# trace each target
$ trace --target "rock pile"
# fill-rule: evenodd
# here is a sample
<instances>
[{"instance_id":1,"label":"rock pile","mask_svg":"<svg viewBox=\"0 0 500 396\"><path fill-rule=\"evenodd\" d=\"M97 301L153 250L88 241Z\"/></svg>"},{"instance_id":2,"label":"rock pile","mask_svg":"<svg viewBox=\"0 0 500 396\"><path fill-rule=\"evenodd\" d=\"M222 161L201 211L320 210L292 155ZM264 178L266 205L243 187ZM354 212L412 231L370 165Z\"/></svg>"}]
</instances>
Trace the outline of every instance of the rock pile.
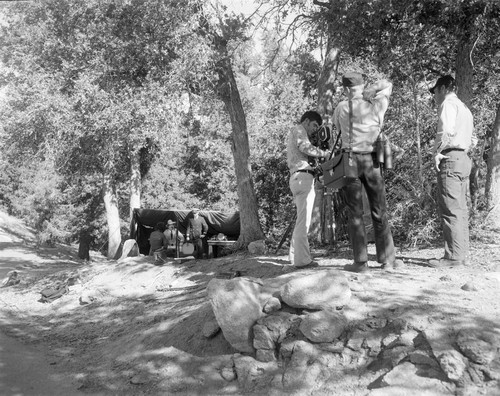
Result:
<instances>
[{"instance_id":1,"label":"rock pile","mask_svg":"<svg viewBox=\"0 0 500 396\"><path fill-rule=\"evenodd\" d=\"M416 391L421 395L452 395L461 389L462 394L475 394L463 389L474 389L490 381L500 381L500 336L486 336L464 331L457 335L455 348L436 355L423 329L417 329L405 320L392 317L374 317L349 321L343 311L352 297L348 280L342 272L335 270L312 270L292 273L271 279L240 278L211 280L207 288L208 294L216 320L228 342L241 353L233 356L231 365L224 367L221 375L229 381L237 378L241 391L262 394L278 393L289 394L335 394L342 386L342 378L356 373L358 383L370 390L369 395L414 395Z\"/></svg>"}]
</instances>

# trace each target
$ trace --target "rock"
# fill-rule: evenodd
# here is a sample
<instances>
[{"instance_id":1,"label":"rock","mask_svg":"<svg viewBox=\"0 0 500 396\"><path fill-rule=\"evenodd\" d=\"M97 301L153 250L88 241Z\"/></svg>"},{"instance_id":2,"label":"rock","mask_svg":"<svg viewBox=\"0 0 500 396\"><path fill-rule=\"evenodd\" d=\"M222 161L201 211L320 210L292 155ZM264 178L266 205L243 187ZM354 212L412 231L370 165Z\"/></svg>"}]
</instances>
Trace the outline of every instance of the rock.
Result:
<instances>
[{"instance_id":1,"label":"rock","mask_svg":"<svg viewBox=\"0 0 500 396\"><path fill-rule=\"evenodd\" d=\"M230 382L236 379L236 374L233 364L229 365L223 366L220 373L222 378L227 381Z\"/></svg>"},{"instance_id":2,"label":"rock","mask_svg":"<svg viewBox=\"0 0 500 396\"><path fill-rule=\"evenodd\" d=\"M266 248L264 240L257 240L259 241L254 241L250 243L249 242L248 249L249 253L255 255L260 255L265 254L266 250Z\"/></svg>"},{"instance_id":3,"label":"rock","mask_svg":"<svg viewBox=\"0 0 500 396\"><path fill-rule=\"evenodd\" d=\"M238 351L254 353L252 329L258 319L264 315L259 300L259 294L262 284L261 280L255 280L251 278L242 277L227 280L215 278L211 280L207 286L208 297L212 306L213 311L226 340Z\"/></svg>"},{"instance_id":4,"label":"rock","mask_svg":"<svg viewBox=\"0 0 500 396\"><path fill-rule=\"evenodd\" d=\"M396 366L412 352L409 347L403 346L396 346L396 347L385 349L381 352L380 356L381 358L391 362L392 367Z\"/></svg>"},{"instance_id":5,"label":"rock","mask_svg":"<svg viewBox=\"0 0 500 396\"><path fill-rule=\"evenodd\" d=\"M260 324L256 324L253 328L254 339L253 340L253 345L255 349L259 349L274 350L275 346L275 342L274 341L271 333L266 326Z\"/></svg>"},{"instance_id":6,"label":"rock","mask_svg":"<svg viewBox=\"0 0 500 396\"><path fill-rule=\"evenodd\" d=\"M81 295L80 294L79 301L80 305L85 305L90 304L97 301L98 299L96 296L96 292L89 290L84 290Z\"/></svg>"},{"instance_id":7,"label":"rock","mask_svg":"<svg viewBox=\"0 0 500 396\"><path fill-rule=\"evenodd\" d=\"M496 354L496 348L489 343L481 339L476 338L475 334L468 334L463 330L457 337L457 341L456 341L460 351L468 358L472 361L479 364L487 365L495 358Z\"/></svg>"},{"instance_id":8,"label":"rock","mask_svg":"<svg viewBox=\"0 0 500 396\"><path fill-rule=\"evenodd\" d=\"M322 343L327 342L331 342L338 338L347 328L348 322L344 315L340 313L325 310L317 312L311 313L305 316L301 322L299 328L306 338L313 342L317 342Z\"/></svg>"},{"instance_id":9,"label":"rock","mask_svg":"<svg viewBox=\"0 0 500 396\"><path fill-rule=\"evenodd\" d=\"M414 346L414 341L416 337L420 334L417 331L413 330L410 330L403 332L400 336L397 341L399 345L410 346Z\"/></svg>"},{"instance_id":10,"label":"rock","mask_svg":"<svg viewBox=\"0 0 500 396\"><path fill-rule=\"evenodd\" d=\"M271 297L265 304L263 308L263 312L268 313L270 313L278 311L281 309L281 303L279 299L275 297Z\"/></svg>"},{"instance_id":11,"label":"rock","mask_svg":"<svg viewBox=\"0 0 500 396\"><path fill-rule=\"evenodd\" d=\"M268 330L271 336L271 339L276 343L281 343L284 339L291 328L298 328L301 318L297 315L282 311L279 311L268 316L262 318L257 321L257 323L265 326Z\"/></svg>"},{"instance_id":12,"label":"rock","mask_svg":"<svg viewBox=\"0 0 500 396\"><path fill-rule=\"evenodd\" d=\"M396 366L383 377L381 385L401 387L411 391L414 393L401 393L401 395L419 395L423 394L422 392L431 390L437 394L437 395L450 394L454 391L454 386L446 381L443 375L440 376L438 371L431 368L426 370L416 366L409 362L405 362Z\"/></svg>"},{"instance_id":13,"label":"rock","mask_svg":"<svg viewBox=\"0 0 500 396\"><path fill-rule=\"evenodd\" d=\"M130 379L130 382L135 385L140 385L148 383L151 380L147 374L143 373L142 374L138 374L134 376Z\"/></svg>"},{"instance_id":14,"label":"rock","mask_svg":"<svg viewBox=\"0 0 500 396\"><path fill-rule=\"evenodd\" d=\"M119 261L124 259L128 257L134 257L139 256L139 249L136 240L133 239L129 239L125 241L122 249L122 253L120 258Z\"/></svg>"},{"instance_id":15,"label":"rock","mask_svg":"<svg viewBox=\"0 0 500 396\"><path fill-rule=\"evenodd\" d=\"M462 355L458 351L454 350L450 350L445 352L438 356L438 361L441 368L450 380L454 381L458 381L462 377L464 373L466 368L466 364Z\"/></svg>"},{"instance_id":16,"label":"rock","mask_svg":"<svg viewBox=\"0 0 500 396\"><path fill-rule=\"evenodd\" d=\"M236 374L241 393L264 394L269 390L269 386L274 380L275 375L280 372L277 362L260 362L248 356L241 356L234 358L234 362Z\"/></svg>"},{"instance_id":17,"label":"rock","mask_svg":"<svg viewBox=\"0 0 500 396\"><path fill-rule=\"evenodd\" d=\"M414 364L416 365L433 367L433 368L437 369L440 367L438 362L424 352L419 350L417 350L414 352L409 354L409 361Z\"/></svg>"},{"instance_id":18,"label":"rock","mask_svg":"<svg viewBox=\"0 0 500 396\"><path fill-rule=\"evenodd\" d=\"M302 308L317 310L329 310L333 311L337 307L342 306L347 304L351 297L351 291L349 287L347 279L344 274L336 270L328 270L324 271L318 271L314 273L295 278L286 283L281 292L281 297L284 302L291 307Z\"/></svg>"},{"instance_id":19,"label":"rock","mask_svg":"<svg viewBox=\"0 0 500 396\"><path fill-rule=\"evenodd\" d=\"M256 359L261 362L272 362L277 360L275 351L273 350L259 349L256 353Z\"/></svg>"},{"instance_id":20,"label":"rock","mask_svg":"<svg viewBox=\"0 0 500 396\"><path fill-rule=\"evenodd\" d=\"M362 348L366 334L368 333L357 330L355 330L349 337L347 343L346 342L346 347L354 351L360 351Z\"/></svg>"},{"instance_id":21,"label":"rock","mask_svg":"<svg viewBox=\"0 0 500 396\"><path fill-rule=\"evenodd\" d=\"M215 320L210 320L204 323L202 330L202 333L204 337L208 339L212 338L219 332L220 328L220 327L216 320L214 319Z\"/></svg>"},{"instance_id":22,"label":"rock","mask_svg":"<svg viewBox=\"0 0 500 396\"><path fill-rule=\"evenodd\" d=\"M462 290L467 291L477 291L478 289L476 285L473 282L469 281L461 287Z\"/></svg>"},{"instance_id":23,"label":"rock","mask_svg":"<svg viewBox=\"0 0 500 396\"><path fill-rule=\"evenodd\" d=\"M0 284L0 287L7 287L15 285L20 283L19 275L17 271L13 270L7 273L7 277L4 278Z\"/></svg>"}]
</instances>

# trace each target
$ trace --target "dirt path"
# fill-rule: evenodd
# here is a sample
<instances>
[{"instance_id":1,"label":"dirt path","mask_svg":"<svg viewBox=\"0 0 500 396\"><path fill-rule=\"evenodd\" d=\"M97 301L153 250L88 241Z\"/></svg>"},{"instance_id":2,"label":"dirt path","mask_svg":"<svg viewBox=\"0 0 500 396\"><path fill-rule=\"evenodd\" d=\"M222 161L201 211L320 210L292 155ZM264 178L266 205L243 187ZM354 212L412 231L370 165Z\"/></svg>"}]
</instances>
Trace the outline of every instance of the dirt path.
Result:
<instances>
[{"instance_id":1,"label":"dirt path","mask_svg":"<svg viewBox=\"0 0 500 396\"><path fill-rule=\"evenodd\" d=\"M0 394L4 396L23 395L53 396L84 395L76 389L76 385L67 377L53 366L52 362L45 351L24 344L11 337L9 337L0 332Z\"/></svg>"}]
</instances>

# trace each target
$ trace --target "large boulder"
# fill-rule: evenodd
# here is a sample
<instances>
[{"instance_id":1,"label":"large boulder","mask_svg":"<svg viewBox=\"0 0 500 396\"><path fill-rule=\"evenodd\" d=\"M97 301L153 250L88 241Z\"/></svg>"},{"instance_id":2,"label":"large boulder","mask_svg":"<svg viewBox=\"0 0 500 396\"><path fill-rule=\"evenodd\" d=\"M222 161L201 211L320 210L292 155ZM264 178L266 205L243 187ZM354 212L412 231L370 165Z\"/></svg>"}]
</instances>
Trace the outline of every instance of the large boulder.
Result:
<instances>
[{"instance_id":1,"label":"large boulder","mask_svg":"<svg viewBox=\"0 0 500 396\"><path fill-rule=\"evenodd\" d=\"M129 239L125 241L122 249L122 253L120 258L119 261L124 259L128 257L135 257L139 256L139 249L136 240L132 239Z\"/></svg>"},{"instance_id":2,"label":"large boulder","mask_svg":"<svg viewBox=\"0 0 500 396\"><path fill-rule=\"evenodd\" d=\"M348 280L342 272L335 270L328 270L324 271L320 271L307 275L303 275L292 279L283 286L281 293L281 297L284 302L291 307L318 310L329 310L333 311L337 307L343 306L347 304L351 297L351 291L349 287Z\"/></svg>"},{"instance_id":3,"label":"large boulder","mask_svg":"<svg viewBox=\"0 0 500 396\"><path fill-rule=\"evenodd\" d=\"M242 277L231 279L212 279L207 286L207 291L210 302L217 321L224 335L224 337L237 351L252 353L254 352L253 341L253 332L252 330L258 319L264 316L260 299L259 299L262 286L262 282L258 279Z\"/></svg>"}]
</instances>

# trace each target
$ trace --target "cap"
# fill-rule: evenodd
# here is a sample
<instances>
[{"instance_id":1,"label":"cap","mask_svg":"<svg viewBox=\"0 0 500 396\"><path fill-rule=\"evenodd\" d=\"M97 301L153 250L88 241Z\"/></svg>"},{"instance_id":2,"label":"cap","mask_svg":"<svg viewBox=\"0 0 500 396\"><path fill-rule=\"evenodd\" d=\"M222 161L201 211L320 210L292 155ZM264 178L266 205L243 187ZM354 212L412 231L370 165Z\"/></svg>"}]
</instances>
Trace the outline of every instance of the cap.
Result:
<instances>
[{"instance_id":1,"label":"cap","mask_svg":"<svg viewBox=\"0 0 500 396\"><path fill-rule=\"evenodd\" d=\"M346 72L342 78L342 85L345 87L351 87L364 84L364 79L362 74L361 73L353 72Z\"/></svg>"},{"instance_id":2,"label":"cap","mask_svg":"<svg viewBox=\"0 0 500 396\"><path fill-rule=\"evenodd\" d=\"M435 89L442 86L446 87L448 89L455 90L456 88L456 83L454 78L450 75L446 75L438 78L434 86L429 90L431 94L434 94Z\"/></svg>"}]
</instances>

